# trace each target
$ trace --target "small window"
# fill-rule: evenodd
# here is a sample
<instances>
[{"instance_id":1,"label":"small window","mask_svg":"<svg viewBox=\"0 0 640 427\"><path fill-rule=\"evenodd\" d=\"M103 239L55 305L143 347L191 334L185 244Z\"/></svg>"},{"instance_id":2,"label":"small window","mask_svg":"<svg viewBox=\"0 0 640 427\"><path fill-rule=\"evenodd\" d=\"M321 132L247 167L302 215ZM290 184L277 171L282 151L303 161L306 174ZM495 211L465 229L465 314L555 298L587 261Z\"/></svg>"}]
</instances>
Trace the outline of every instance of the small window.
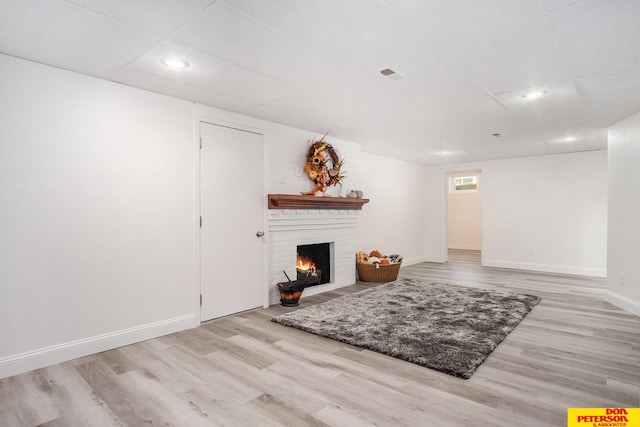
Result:
<instances>
[{"instance_id":1,"label":"small window","mask_svg":"<svg viewBox=\"0 0 640 427\"><path fill-rule=\"evenodd\" d=\"M450 193L467 192L477 192L478 188L478 177L475 175L469 175L467 176L454 176L450 177L450 181L449 190Z\"/></svg>"}]
</instances>

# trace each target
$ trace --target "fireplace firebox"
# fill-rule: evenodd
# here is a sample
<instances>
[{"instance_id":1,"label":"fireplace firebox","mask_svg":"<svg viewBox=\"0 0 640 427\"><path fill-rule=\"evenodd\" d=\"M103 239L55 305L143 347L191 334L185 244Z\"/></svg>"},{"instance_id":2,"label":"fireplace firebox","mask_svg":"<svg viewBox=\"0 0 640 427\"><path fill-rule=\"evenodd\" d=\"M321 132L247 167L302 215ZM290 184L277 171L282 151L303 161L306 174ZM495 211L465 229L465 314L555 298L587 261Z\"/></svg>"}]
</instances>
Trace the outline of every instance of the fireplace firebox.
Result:
<instances>
[{"instance_id":1,"label":"fireplace firebox","mask_svg":"<svg viewBox=\"0 0 640 427\"><path fill-rule=\"evenodd\" d=\"M297 279L307 279L307 287L329 283L331 282L331 244L329 242L320 244L297 245L297 259L296 265Z\"/></svg>"}]
</instances>

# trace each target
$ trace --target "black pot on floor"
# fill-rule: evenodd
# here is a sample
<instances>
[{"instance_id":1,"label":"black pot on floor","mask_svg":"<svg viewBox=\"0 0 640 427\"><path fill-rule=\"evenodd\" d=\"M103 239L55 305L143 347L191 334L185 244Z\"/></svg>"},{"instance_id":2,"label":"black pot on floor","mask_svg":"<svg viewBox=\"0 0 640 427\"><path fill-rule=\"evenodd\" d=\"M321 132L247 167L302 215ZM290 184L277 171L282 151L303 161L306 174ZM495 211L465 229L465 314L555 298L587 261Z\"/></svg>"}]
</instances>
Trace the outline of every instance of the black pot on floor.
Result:
<instances>
[{"instance_id":1,"label":"black pot on floor","mask_svg":"<svg viewBox=\"0 0 640 427\"><path fill-rule=\"evenodd\" d=\"M306 287L307 281L305 280L297 280L293 281L278 283L277 284L280 294L280 301L282 306L290 307L294 307L299 305L299 300L305 287Z\"/></svg>"}]
</instances>

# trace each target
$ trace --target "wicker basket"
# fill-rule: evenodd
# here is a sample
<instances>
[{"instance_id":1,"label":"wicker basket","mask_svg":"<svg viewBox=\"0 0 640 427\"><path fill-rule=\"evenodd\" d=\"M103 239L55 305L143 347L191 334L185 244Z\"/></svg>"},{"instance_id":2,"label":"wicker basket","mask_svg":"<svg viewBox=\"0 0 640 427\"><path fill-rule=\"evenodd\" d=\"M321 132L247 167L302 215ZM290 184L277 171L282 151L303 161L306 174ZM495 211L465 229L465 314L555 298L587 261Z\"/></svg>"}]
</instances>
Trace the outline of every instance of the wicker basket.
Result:
<instances>
[{"instance_id":1,"label":"wicker basket","mask_svg":"<svg viewBox=\"0 0 640 427\"><path fill-rule=\"evenodd\" d=\"M395 263L383 265L355 262L359 280L365 282L390 282L396 280L402 263Z\"/></svg>"}]
</instances>

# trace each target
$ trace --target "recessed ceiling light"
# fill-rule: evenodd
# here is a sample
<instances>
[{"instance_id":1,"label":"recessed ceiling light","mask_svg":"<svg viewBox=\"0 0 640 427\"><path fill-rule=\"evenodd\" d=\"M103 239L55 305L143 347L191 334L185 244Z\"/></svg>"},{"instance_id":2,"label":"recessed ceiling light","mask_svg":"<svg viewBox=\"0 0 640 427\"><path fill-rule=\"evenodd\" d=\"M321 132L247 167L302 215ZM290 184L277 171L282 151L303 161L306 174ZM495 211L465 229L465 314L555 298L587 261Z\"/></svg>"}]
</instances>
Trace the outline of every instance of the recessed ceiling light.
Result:
<instances>
[{"instance_id":1,"label":"recessed ceiling light","mask_svg":"<svg viewBox=\"0 0 640 427\"><path fill-rule=\"evenodd\" d=\"M536 99L546 95L547 93L548 95L548 91L532 91L525 94L521 95L523 98L528 99Z\"/></svg>"},{"instance_id":2,"label":"recessed ceiling light","mask_svg":"<svg viewBox=\"0 0 640 427\"><path fill-rule=\"evenodd\" d=\"M161 58L160 62L167 67L173 69L185 69L189 67L189 63L185 60L179 58L173 57L163 57L165 58Z\"/></svg>"},{"instance_id":3,"label":"recessed ceiling light","mask_svg":"<svg viewBox=\"0 0 640 427\"><path fill-rule=\"evenodd\" d=\"M441 150L433 152L430 154L437 156L450 156L456 154L456 151L450 150Z\"/></svg>"},{"instance_id":4,"label":"recessed ceiling light","mask_svg":"<svg viewBox=\"0 0 640 427\"><path fill-rule=\"evenodd\" d=\"M563 142L572 142L576 141L577 138L574 136L569 136L562 138L558 141Z\"/></svg>"}]
</instances>

